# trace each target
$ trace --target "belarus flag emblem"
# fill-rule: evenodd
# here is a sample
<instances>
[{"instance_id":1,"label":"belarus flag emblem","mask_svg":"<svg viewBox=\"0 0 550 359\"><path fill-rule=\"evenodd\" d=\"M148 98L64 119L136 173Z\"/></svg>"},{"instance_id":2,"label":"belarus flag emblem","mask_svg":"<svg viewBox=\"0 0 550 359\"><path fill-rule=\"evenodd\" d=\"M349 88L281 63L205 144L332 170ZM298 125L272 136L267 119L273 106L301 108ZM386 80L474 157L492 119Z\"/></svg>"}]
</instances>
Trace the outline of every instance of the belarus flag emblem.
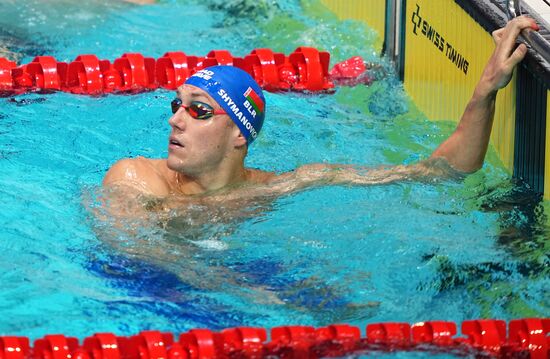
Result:
<instances>
[{"instance_id":1,"label":"belarus flag emblem","mask_svg":"<svg viewBox=\"0 0 550 359\"><path fill-rule=\"evenodd\" d=\"M250 87L248 87L248 88L244 94L245 97L253 107L258 113L263 113L264 109L264 103L258 94Z\"/></svg>"}]
</instances>

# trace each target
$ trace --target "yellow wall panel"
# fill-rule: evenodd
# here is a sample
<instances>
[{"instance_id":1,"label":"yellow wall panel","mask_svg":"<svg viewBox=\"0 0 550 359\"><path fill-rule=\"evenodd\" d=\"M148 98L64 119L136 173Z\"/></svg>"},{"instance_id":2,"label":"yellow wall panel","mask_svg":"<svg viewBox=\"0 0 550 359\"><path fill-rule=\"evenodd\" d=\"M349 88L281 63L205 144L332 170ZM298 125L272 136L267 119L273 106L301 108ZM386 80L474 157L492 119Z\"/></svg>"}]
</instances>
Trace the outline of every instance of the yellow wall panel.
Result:
<instances>
[{"instance_id":1,"label":"yellow wall panel","mask_svg":"<svg viewBox=\"0 0 550 359\"><path fill-rule=\"evenodd\" d=\"M366 23L379 34L378 40L375 45L375 50L381 53L385 34L385 0L321 0L321 2L341 19L351 19L360 20Z\"/></svg>"},{"instance_id":2,"label":"yellow wall panel","mask_svg":"<svg viewBox=\"0 0 550 359\"><path fill-rule=\"evenodd\" d=\"M404 84L407 91L419 108L432 120L459 120L488 59L494 48L492 37L452 0L418 0L407 1L406 20L406 31ZM513 168L513 153L515 110L515 89L514 82L498 94L493 135L491 140L505 167L511 172Z\"/></svg>"},{"instance_id":3,"label":"yellow wall panel","mask_svg":"<svg viewBox=\"0 0 550 359\"><path fill-rule=\"evenodd\" d=\"M459 120L488 59L494 48L492 37L461 8L452 0L408 0L405 21L405 49L404 82L405 89L420 109L432 120ZM498 94L494 125L491 141L505 167L512 173L513 167L515 117L515 79L509 86ZM385 0L321 0L321 2L341 19L358 19L366 23L381 35L377 50L381 50L385 32Z\"/></svg>"}]
</instances>

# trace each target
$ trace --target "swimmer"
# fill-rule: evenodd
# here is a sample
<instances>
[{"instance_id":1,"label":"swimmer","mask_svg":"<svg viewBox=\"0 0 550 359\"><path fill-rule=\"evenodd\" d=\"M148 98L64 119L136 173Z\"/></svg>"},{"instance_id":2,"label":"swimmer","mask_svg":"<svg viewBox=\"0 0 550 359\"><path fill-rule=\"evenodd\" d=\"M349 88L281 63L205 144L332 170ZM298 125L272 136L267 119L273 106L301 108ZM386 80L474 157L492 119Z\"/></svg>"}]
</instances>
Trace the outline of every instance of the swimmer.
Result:
<instances>
[{"instance_id":1,"label":"swimmer","mask_svg":"<svg viewBox=\"0 0 550 359\"><path fill-rule=\"evenodd\" d=\"M516 45L516 40L521 31L529 28L538 30L535 20L522 16L512 20L503 28L493 32L495 49L487 64L459 123L455 131L434 151L429 159L415 164L373 169L342 165L312 164L299 167L295 171L279 174L244 167L244 162L248 149L261 131L266 111L265 99L259 86L247 73L235 67L225 66L210 67L196 73L177 89L177 98L171 103L173 114L169 121L172 130L169 138L167 159L149 159L141 157L120 160L109 169L103 181L104 188L114 190L122 188L133 193L152 198L158 203L175 197L184 198L204 198L215 197L227 200L267 196L274 197L321 185L341 184L360 185L381 184L404 180L427 180L435 178L448 178L458 173L472 173L481 168L486 154L492 127L497 92L508 84L516 66L526 55L527 49L524 44Z\"/></svg>"}]
</instances>

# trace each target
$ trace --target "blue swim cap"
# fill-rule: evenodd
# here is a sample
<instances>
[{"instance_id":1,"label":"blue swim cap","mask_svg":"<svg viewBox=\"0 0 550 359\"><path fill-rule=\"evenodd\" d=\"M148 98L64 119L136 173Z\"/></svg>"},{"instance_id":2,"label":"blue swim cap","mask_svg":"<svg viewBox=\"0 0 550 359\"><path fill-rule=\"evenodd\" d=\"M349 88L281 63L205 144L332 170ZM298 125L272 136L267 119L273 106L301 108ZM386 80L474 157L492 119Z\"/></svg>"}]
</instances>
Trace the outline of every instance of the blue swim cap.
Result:
<instances>
[{"instance_id":1,"label":"blue swim cap","mask_svg":"<svg viewBox=\"0 0 550 359\"><path fill-rule=\"evenodd\" d=\"M230 66L212 66L199 71L192 75L185 83L191 85L195 86L207 92L227 113L239 128L249 144L257 137L262 127L265 115L265 99L262 91L260 87L248 73L236 67Z\"/></svg>"}]
</instances>

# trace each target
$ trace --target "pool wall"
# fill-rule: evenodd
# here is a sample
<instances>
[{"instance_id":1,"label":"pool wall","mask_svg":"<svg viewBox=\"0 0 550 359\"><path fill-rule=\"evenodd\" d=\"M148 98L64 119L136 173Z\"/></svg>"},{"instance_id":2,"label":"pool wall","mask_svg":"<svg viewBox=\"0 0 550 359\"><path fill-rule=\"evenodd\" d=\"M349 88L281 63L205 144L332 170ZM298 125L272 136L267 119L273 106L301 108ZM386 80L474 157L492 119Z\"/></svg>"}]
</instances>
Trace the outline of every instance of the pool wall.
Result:
<instances>
[{"instance_id":1,"label":"pool wall","mask_svg":"<svg viewBox=\"0 0 550 359\"><path fill-rule=\"evenodd\" d=\"M385 38L385 32L387 7L386 0L353 1L351 0L321 0L324 5L341 19L352 19L364 21L380 35L378 41L375 42L374 46L375 50L382 52Z\"/></svg>"},{"instance_id":2,"label":"pool wall","mask_svg":"<svg viewBox=\"0 0 550 359\"><path fill-rule=\"evenodd\" d=\"M494 48L491 32L506 24L506 17L500 6L503 1L499 0L412 0L357 1L349 0L320 0L323 4L339 17L362 20L377 31L380 37L381 51L395 61L396 68L407 92L419 108L432 120L459 120L488 59ZM547 100L550 78L547 63L530 50L526 58L518 68L510 84L498 94L491 142L503 166L516 178L521 178L537 192L544 193L544 199L550 199L550 156L545 156L546 150L550 151L548 131L546 120L550 115L550 105Z\"/></svg>"}]
</instances>

